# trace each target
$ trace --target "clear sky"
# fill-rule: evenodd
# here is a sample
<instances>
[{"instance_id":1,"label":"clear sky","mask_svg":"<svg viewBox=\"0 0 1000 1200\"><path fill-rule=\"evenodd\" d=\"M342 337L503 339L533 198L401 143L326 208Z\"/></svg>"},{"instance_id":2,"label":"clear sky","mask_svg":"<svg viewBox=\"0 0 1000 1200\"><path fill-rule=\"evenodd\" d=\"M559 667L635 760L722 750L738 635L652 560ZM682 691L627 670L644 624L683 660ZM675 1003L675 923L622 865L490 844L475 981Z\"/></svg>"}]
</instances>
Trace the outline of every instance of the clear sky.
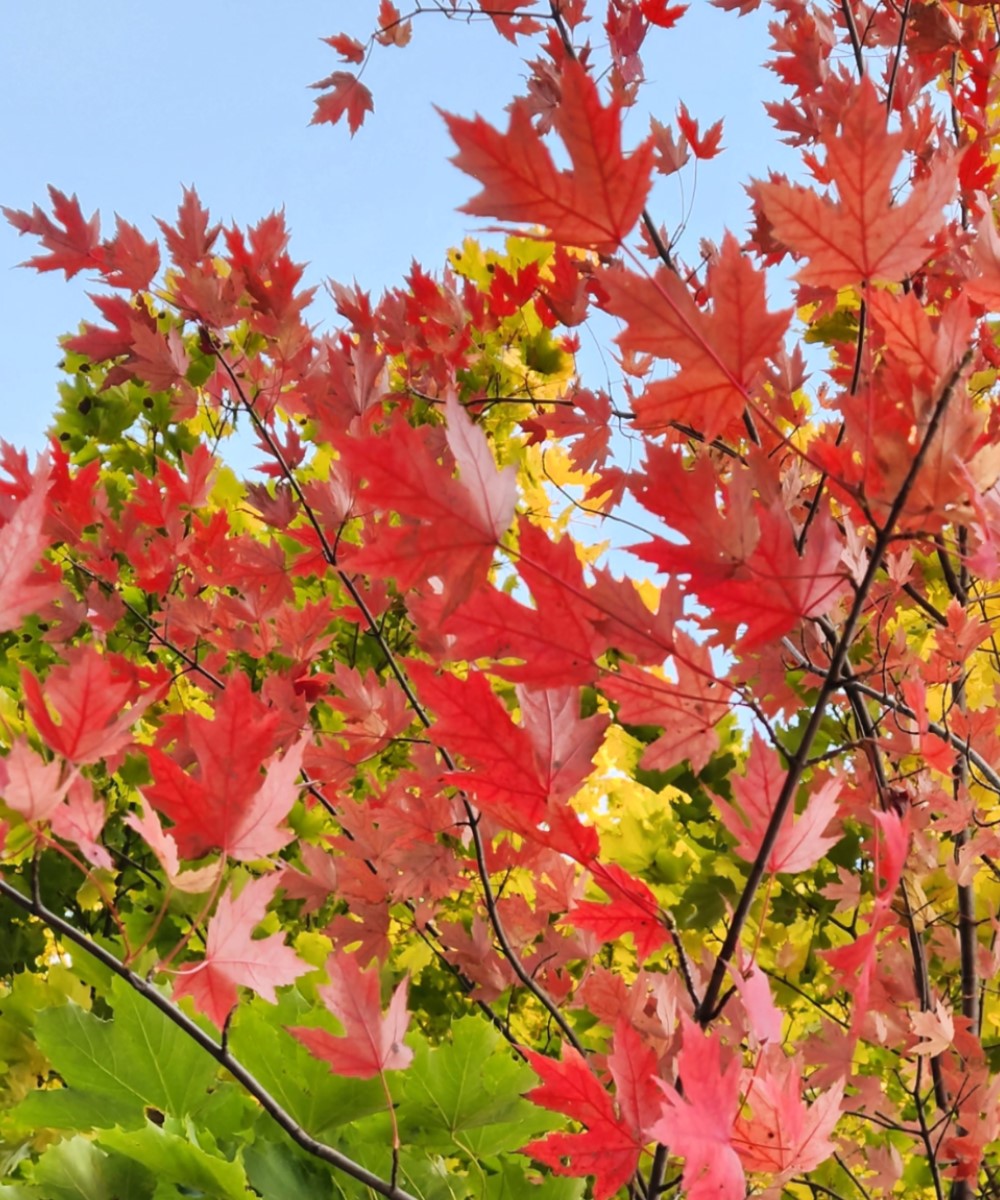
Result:
<instances>
[{"instance_id":1,"label":"clear sky","mask_svg":"<svg viewBox=\"0 0 1000 1200\"><path fill-rule=\"evenodd\" d=\"M283 205L292 233L292 257L309 263L309 283L353 279L374 292L400 281L414 258L430 271L441 267L446 249L477 229L476 221L455 211L477 188L446 162L453 149L432 105L505 124L504 104L524 85L523 51L504 42L487 23L418 16L409 47L377 49L365 72L377 108L352 140L345 125L309 127L314 95L307 86L339 67L338 58L319 38L344 31L366 39L374 21L378 0L299 0L280 6L269 0L172 0L166 5L124 0L48 0L7 7L0 56L0 110L7 114L0 131L0 204L19 209L47 201L46 184L78 194L86 214L100 208L105 229L113 229L115 211L151 235L154 216L173 216L184 185L194 183L215 218L249 224ZM741 184L771 167L793 171L796 158L777 141L761 104L775 94L775 78L761 68L769 41L761 13L742 19L696 0L674 31L652 30L643 52L650 84L626 123L626 142L644 137L649 113L670 122L681 98L703 126L723 116L725 153L699 166L693 198L691 169L661 185L651 205L657 220L672 229L691 211L685 247L693 259L701 236L718 239L726 226L742 233L748 212ZM85 294L95 283L15 269L36 247L5 224L0 227L0 326L5 332L7 365L0 401L0 438L39 449L56 398L58 337L95 313ZM335 316L323 293L310 315L321 325Z\"/></svg>"}]
</instances>

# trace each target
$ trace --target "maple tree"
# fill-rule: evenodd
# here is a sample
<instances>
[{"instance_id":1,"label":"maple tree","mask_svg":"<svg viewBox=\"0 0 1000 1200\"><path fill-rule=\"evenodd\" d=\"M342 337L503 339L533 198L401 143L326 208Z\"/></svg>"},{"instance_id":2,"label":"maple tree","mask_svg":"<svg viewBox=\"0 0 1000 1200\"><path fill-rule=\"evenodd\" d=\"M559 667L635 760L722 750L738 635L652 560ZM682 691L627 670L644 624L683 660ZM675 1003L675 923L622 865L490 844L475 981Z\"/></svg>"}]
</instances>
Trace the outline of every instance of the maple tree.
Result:
<instances>
[{"instance_id":1,"label":"maple tree","mask_svg":"<svg viewBox=\"0 0 1000 1200\"><path fill-rule=\"evenodd\" d=\"M109 238L73 195L6 216L42 246L28 266L98 279L97 318L63 340L66 373L49 451L38 460L0 443L0 912L3 1197L324 1197L738 1200L753 1191L801 1197L990 1196L1000 1188L1000 831L1000 650L996 645L1000 432L996 415L1000 242L995 223L1000 28L992 5L774 1L775 127L802 153L802 177L749 180L750 232L723 233L689 264L658 217L656 182L724 152L725 123L703 128L687 107L629 140L623 118L642 98L643 51L682 42L685 8L658 0L493 0L470 7L446 0L434 12L485 20L527 52L528 82L500 129L479 117L442 114L474 191L465 211L502 229L489 248L469 239L437 274L418 266L382 299L333 283L339 329L319 332L281 213L246 229L216 224L193 187L154 241L120 218ZM342 33L325 39L340 63L318 88L314 120L360 132L376 103L362 77L368 55L407 47L420 16L381 0L368 44ZM579 329L598 311L614 319L615 382L595 391L578 374ZM578 511L628 529L629 560L579 536ZM258 478L238 479L225 454L234 433L254 441ZM736 21L759 0L717 0ZM795 306L768 302L787 282Z\"/></svg>"}]
</instances>

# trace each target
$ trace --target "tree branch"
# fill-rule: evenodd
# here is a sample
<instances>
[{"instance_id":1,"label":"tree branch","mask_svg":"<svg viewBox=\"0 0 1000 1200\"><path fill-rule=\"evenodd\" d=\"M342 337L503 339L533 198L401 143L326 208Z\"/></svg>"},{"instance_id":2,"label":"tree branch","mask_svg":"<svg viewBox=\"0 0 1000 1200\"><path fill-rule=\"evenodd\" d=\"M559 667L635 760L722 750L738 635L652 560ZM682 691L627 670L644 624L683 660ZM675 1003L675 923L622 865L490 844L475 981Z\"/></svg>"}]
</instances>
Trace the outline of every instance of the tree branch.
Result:
<instances>
[{"instance_id":1,"label":"tree branch","mask_svg":"<svg viewBox=\"0 0 1000 1200\"><path fill-rule=\"evenodd\" d=\"M841 675L870 591L881 565L881 560L892 538L896 522L903 510L962 375L971 359L971 349L965 355L952 374L933 410L924 435L882 527L877 535L865 574L858 588L800 743L789 764L787 774L730 925L696 1018L704 1026L714 1018L719 995L738 945L755 896L766 870L766 866L789 808L793 802L814 739L819 729L831 696L841 684Z\"/></svg>"}]
</instances>

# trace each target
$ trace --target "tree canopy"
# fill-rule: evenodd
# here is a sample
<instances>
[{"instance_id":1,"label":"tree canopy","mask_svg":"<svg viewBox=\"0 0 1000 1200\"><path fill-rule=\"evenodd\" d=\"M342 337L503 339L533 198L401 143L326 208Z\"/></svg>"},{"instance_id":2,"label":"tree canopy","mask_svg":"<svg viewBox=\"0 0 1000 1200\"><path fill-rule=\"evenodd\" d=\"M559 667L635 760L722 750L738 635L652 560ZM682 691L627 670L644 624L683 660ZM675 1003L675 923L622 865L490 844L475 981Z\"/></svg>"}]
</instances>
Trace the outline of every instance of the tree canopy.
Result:
<instances>
[{"instance_id":1,"label":"tree canopy","mask_svg":"<svg viewBox=\"0 0 1000 1200\"><path fill-rule=\"evenodd\" d=\"M992 4L773 0L774 126L801 154L802 174L748 180L750 223L683 260L653 184L725 152L725 128L681 107L637 130L646 60L685 53L684 7L659 0L439 0L402 12L381 0L368 43L336 33L312 118L362 135L376 103L364 79L371 54L417 53L424 16L487 20L524 50L527 75L500 128L474 115L442 113L471 190L465 211L489 228L380 296L331 282L338 327L325 331L281 212L246 228L216 222L193 186L153 241L122 216L109 233L78 199L52 188L47 205L4 212L39 247L26 266L94 280L96 312L62 342L65 372L48 451L36 461L0 442L0 1061L3 1200L356 1197L414 1200L851 1198L996 1196L1000 1166L1000 653L992 626L1000 596L1000 425L994 405L999 357L997 14ZM581 338L611 329L604 386L577 370ZM580 517L627 532L628 557L581 532ZM246 479L231 466L234 437L257 459ZM759 0L716 0L737 23ZM771 300L791 278L793 306Z\"/></svg>"}]
</instances>

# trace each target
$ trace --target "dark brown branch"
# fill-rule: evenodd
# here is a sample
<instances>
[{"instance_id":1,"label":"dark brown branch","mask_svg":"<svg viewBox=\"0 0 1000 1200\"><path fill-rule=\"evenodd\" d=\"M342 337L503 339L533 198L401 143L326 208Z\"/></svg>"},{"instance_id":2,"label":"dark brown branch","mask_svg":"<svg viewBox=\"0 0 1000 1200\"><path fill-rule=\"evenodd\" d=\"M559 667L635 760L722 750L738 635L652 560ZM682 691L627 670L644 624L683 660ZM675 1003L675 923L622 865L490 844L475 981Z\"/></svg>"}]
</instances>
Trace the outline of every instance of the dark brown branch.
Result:
<instances>
[{"instance_id":1,"label":"dark brown branch","mask_svg":"<svg viewBox=\"0 0 1000 1200\"><path fill-rule=\"evenodd\" d=\"M840 5L851 44L859 77L865 76L865 64L861 42L853 12L850 5L850 0L840 0Z\"/></svg>"},{"instance_id":2,"label":"dark brown branch","mask_svg":"<svg viewBox=\"0 0 1000 1200\"><path fill-rule=\"evenodd\" d=\"M912 1092L920 1132L919 1136L924 1145L927 1161L930 1168L935 1192L936 1200L943 1200L943 1193L942 1186L935 1148L931 1136L931 1132L927 1124L923 1100L920 1093L923 1060L918 1058L915 1081Z\"/></svg>"},{"instance_id":3,"label":"dark brown branch","mask_svg":"<svg viewBox=\"0 0 1000 1200\"><path fill-rule=\"evenodd\" d=\"M910 0L904 0L900 18L900 25L894 57L887 88L885 103L887 112L891 112L893 99L899 66L901 61L910 7Z\"/></svg>"},{"instance_id":4,"label":"dark brown branch","mask_svg":"<svg viewBox=\"0 0 1000 1200\"><path fill-rule=\"evenodd\" d=\"M656 1200L661 1191L668 1158L668 1149L659 1143L655 1150L647 1188L647 1194L648 1200Z\"/></svg>"}]
</instances>

